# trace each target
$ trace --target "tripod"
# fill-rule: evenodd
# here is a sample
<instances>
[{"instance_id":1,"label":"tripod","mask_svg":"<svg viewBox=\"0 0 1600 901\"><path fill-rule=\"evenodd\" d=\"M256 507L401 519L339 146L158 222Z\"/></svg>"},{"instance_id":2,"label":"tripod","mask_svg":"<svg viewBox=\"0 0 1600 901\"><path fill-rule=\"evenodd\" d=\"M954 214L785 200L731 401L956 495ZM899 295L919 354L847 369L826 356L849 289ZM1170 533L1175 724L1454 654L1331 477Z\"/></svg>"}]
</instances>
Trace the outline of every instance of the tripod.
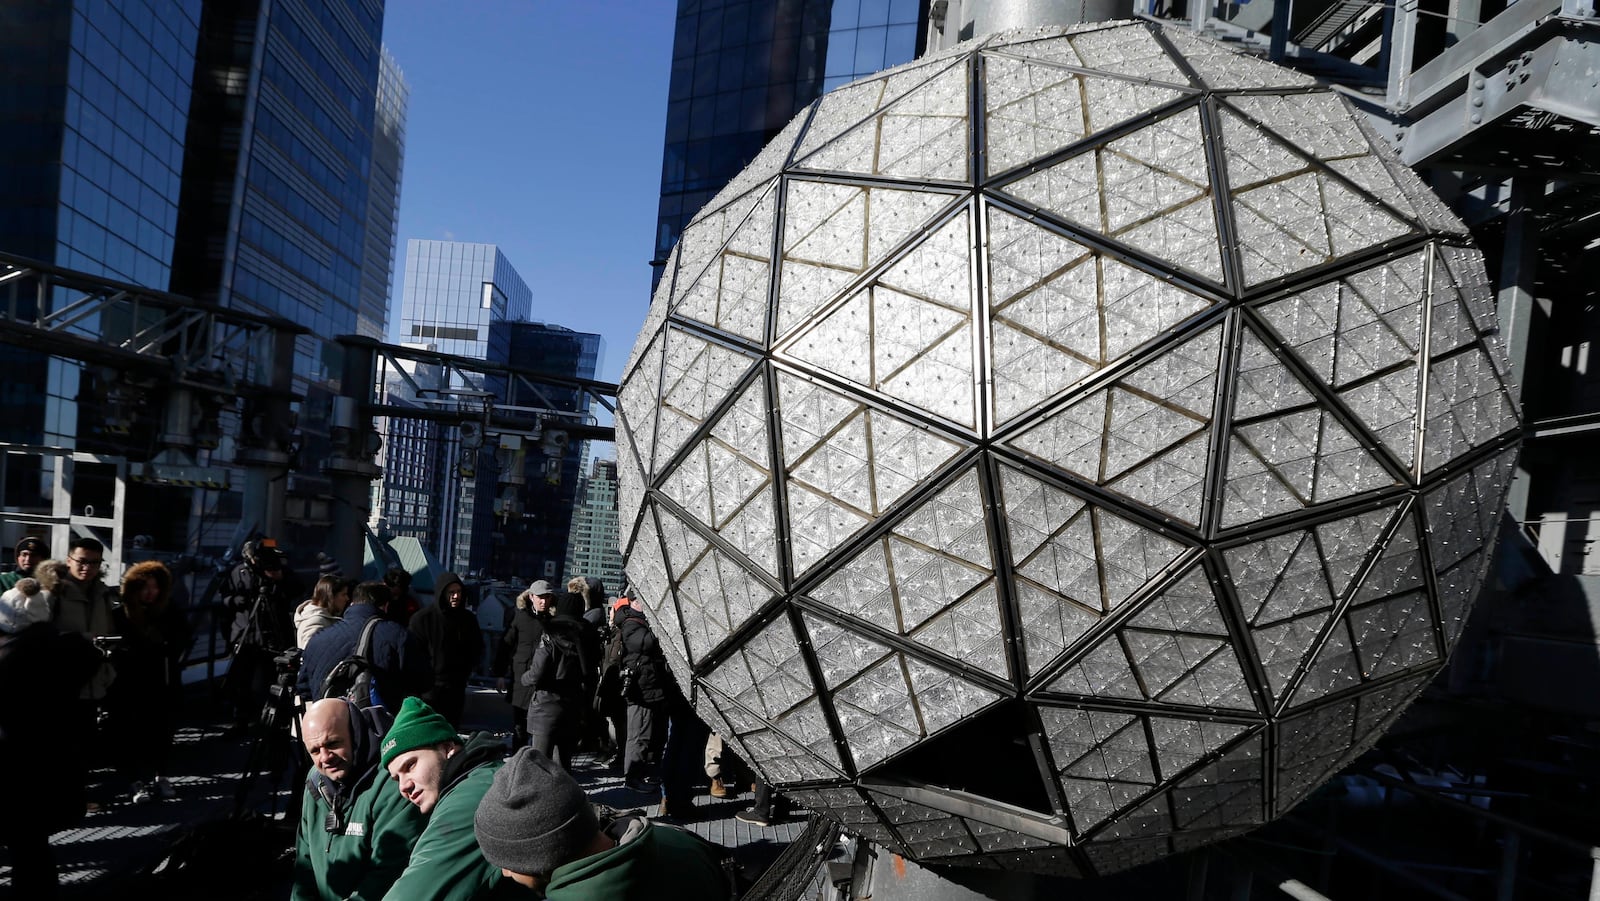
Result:
<instances>
[{"instance_id":1,"label":"tripod","mask_svg":"<svg viewBox=\"0 0 1600 901\"><path fill-rule=\"evenodd\" d=\"M258 780L266 778L269 817L277 815L276 791L281 784L286 770L292 767L289 798L284 809L287 821L294 821L301 795L293 789L305 777L309 762L292 745L293 730L289 728L295 722L298 712L294 694L301 652L295 647L273 658L276 675L255 727L244 771L235 792L234 818L242 817L246 813L251 792Z\"/></svg>"}]
</instances>

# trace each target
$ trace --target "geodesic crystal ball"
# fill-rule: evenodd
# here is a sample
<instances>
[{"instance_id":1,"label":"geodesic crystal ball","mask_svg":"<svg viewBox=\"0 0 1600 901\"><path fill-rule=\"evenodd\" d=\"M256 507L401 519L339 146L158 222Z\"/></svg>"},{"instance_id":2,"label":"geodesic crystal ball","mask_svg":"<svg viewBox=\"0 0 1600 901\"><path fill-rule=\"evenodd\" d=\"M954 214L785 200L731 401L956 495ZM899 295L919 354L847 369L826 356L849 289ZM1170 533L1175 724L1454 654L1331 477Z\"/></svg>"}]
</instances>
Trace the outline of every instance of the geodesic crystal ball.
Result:
<instances>
[{"instance_id":1,"label":"geodesic crystal ball","mask_svg":"<svg viewBox=\"0 0 1600 901\"><path fill-rule=\"evenodd\" d=\"M1444 663L1479 585L1514 460L1519 415L1507 384L1482 262L1461 224L1373 136L1345 100L1304 76L1150 23L1115 23L990 37L843 87L806 110L683 231L623 379L617 425L627 563L681 684L703 716L778 789L857 834L917 860L1078 875L1112 871L1244 831L1286 811L1371 743Z\"/></svg>"}]
</instances>

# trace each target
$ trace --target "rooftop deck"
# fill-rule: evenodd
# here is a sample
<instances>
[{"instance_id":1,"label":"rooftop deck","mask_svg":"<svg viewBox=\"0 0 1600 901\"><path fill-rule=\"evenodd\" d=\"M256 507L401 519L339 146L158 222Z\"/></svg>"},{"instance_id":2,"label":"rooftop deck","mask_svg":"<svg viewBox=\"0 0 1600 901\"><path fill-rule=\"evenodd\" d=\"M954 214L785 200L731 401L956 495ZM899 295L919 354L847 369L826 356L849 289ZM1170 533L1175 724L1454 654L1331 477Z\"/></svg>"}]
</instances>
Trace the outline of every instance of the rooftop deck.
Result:
<instances>
[{"instance_id":1,"label":"rooftop deck","mask_svg":"<svg viewBox=\"0 0 1600 901\"><path fill-rule=\"evenodd\" d=\"M292 830L282 819L289 797L289 775L284 767L273 780L275 761L267 760L266 745L247 736L229 735L203 698L186 709L173 751L172 780L177 798L134 805L129 802L102 752L92 796L101 802L77 827L57 834L52 841L58 858L63 899L103 899L149 897L151 884L143 874L166 858L173 846L191 827L213 828L236 812L247 811L274 818L261 834L271 838L277 829ZM751 792L725 799L710 798L703 783L687 816L665 818L711 840L735 848L741 862L758 867L775 858L805 827L804 813L762 829L734 819L734 814L752 804ZM240 848L236 860L223 862L229 885L208 884L206 896L228 895L239 901L250 898L287 898L289 869L287 862L262 863L266 872L253 873L249 849ZM624 788L621 776L589 755L580 755L574 774L593 800L622 810L642 809L655 816L656 801ZM492 690L480 689L470 696L465 719L470 732L484 729L509 735L510 711L503 698ZM0 897L8 897L11 879L8 852L0 847ZM184 897L180 887L161 885L164 898ZM42 767L36 778L50 778Z\"/></svg>"}]
</instances>

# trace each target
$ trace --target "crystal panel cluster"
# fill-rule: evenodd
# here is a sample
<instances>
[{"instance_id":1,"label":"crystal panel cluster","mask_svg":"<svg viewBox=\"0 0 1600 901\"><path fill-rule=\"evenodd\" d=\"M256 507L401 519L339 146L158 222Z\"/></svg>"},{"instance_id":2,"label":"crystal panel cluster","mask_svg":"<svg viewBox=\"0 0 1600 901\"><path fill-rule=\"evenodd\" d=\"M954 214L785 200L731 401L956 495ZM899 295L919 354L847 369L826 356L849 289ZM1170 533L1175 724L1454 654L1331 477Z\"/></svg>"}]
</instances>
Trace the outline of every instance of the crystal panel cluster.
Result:
<instances>
[{"instance_id":1,"label":"crystal panel cluster","mask_svg":"<svg viewBox=\"0 0 1600 901\"><path fill-rule=\"evenodd\" d=\"M1151 23L1114 23L990 37L838 89L802 113L683 233L624 375L617 424L628 564L681 684L701 713L775 785L857 834L918 859L1077 876L1113 871L1239 833L1286 811L1370 744L1442 666L1477 592L1514 462L1520 417L1508 386L1481 259L1459 222L1366 129L1344 100L1308 78Z\"/></svg>"}]
</instances>

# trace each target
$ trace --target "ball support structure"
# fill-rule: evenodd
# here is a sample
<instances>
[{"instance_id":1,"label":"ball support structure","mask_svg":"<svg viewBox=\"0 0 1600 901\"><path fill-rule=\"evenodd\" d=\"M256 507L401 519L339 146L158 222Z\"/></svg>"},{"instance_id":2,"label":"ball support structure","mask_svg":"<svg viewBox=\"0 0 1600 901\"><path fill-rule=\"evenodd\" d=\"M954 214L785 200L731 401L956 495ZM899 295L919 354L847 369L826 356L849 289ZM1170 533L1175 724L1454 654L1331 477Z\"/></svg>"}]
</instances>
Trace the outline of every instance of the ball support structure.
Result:
<instances>
[{"instance_id":1,"label":"ball support structure","mask_svg":"<svg viewBox=\"0 0 1600 901\"><path fill-rule=\"evenodd\" d=\"M853 833L920 861L1078 876L1112 872L1244 832L1285 812L1375 741L1445 663L1485 573L1521 429L1482 262L1463 226L1371 133L1344 99L1304 76L1145 21L1012 32L965 44L830 92L801 114L684 229L623 376L618 409L619 502L629 569L680 682L702 716L780 790Z\"/></svg>"}]
</instances>

